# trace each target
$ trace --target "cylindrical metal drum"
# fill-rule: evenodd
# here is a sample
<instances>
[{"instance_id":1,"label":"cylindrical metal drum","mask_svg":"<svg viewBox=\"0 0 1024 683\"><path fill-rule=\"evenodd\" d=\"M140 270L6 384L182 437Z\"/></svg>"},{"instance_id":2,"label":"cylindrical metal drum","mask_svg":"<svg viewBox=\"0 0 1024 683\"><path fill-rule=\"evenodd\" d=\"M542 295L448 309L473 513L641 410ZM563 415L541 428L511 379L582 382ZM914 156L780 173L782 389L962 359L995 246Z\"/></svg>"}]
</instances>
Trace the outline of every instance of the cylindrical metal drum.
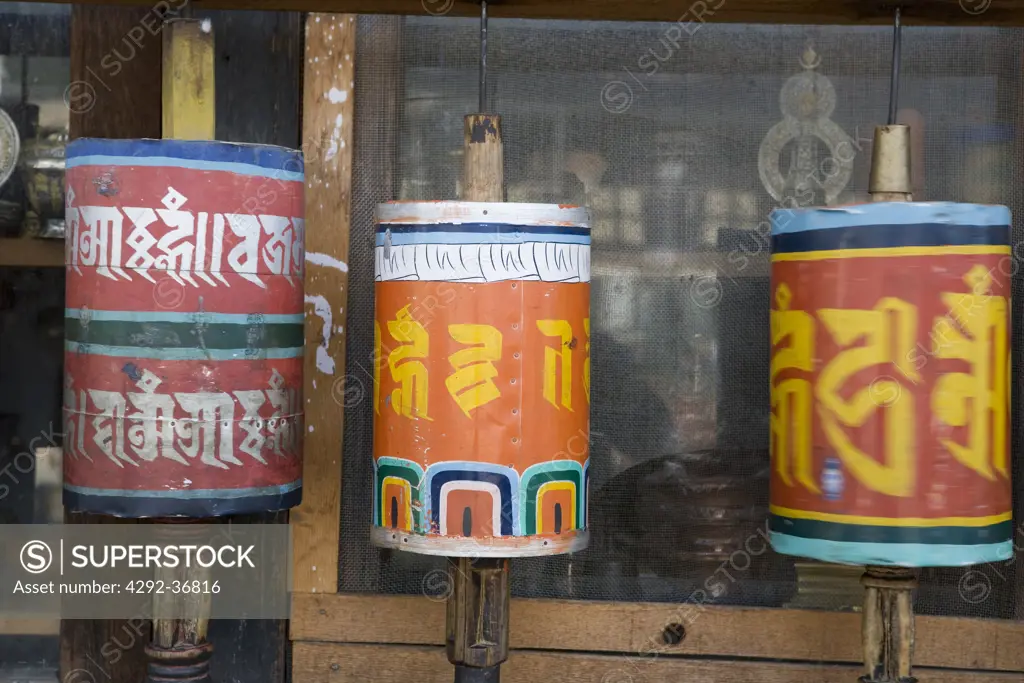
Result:
<instances>
[{"instance_id":1,"label":"cylindrical metal drum","mask_svg":"<svg viewBox=\"0 0 1024 683\"><path fill-rule=\"evenodd\" d=\"M950 203L878 203L846 207L775 211L772 216L771 403L772 460L770 526L772 544L778 552L838 563L915 567L968 565L1008 559L1012 554L1009 401L1011 275L1015 269L1010 247L1010 213L1007 207Z\"/></svg>"},{"instance_id":2,"label":"cylindrical metal drum","mask_svg":"<svg viewBox=\"0 0 1024 683\"><path fill-rule=\"evenodd\" d=\"M399 202L379 205L375 252L376 294L374 388L374 479L372 539L377 545L427 554L454 556L522 557L576 551L586 546L589 447L589 334L590 229L585 209L561 205L470 202Z\"/></svg>"},{"instance_id":3,"label":"cylindrical metal drum","mask_svg":"<svg viewBox=\"0 0 1024 683\"><path fill-rule=\"evenodd\" d=\"M177 516L203 517L287 509L301 499L304 220L303 167L301 152L275 147L203 141L81 139L67 148L66 327L64 420L65 506L72 510L131 517Z\"/></svg>"}]
</instances>

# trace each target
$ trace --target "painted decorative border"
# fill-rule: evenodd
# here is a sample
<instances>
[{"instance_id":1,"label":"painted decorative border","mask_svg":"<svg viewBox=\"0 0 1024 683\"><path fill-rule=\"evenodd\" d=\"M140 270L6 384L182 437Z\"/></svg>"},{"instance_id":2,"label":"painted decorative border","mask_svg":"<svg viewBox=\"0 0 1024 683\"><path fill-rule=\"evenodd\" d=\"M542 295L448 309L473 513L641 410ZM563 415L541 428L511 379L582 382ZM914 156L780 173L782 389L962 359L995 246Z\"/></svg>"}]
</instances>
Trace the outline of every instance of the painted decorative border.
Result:
<instances>
[{"instance_id":1,"label":"painted decorative border","mask_svg":"<svg viewBox=\"0 0 1024 683\"><path fill-rule=\"evenodd\" d=\"M951 202L881 202L874 203L834 207L819 207L804 209L776 209L771 212L771 235L878 225L906 225L923 224L988 227L1009 226L1011 222L1011 212L1007 207L998 205L986 205Z\"/></svg>"},{"instance_id":2,"label":"painted decorative border","mask_svg":"<svg viewBox=\"0 0 1024 683\"><path fill-rule=\"evenodd\" d=\"M495 282L510 280L533 280L562 283L589 283L591 276L589 244L562 244L551 242L526 242L507 244L425 244L375 247L375 281L395 281L408 280L474 283Z\"/></svg>"},{"instance_id":3,"label":"painted decorative border","mask_svg":"<svg viewBox=\"0 0 1024 683\"><path fill-rule=\"evenodd\" d=\"M495 525L500 531L495 537L528 537L540 534L543 497L552 486L564 485L570 488L574 504L570 517L573 522L564 528L567 534L585 530L588 512L589 459L583 464L570 460L560 460L531 466L520 475L514 468L486 463L455 461L431 464L425 471L418 463L396 457L382 457L374 460L373 525L387 532L450 538L467 538L449 531L446 506L447 494L453 490L478 490L491 492L495 502ZM401 494L392 500L402 506L397 517L409 523L385 523L391 508L385 492L397 488Z\"/></svg>"},{"instance_id":4,"label":"painted decorative border","mask_svg":"<svg viewBox=\"0 0 1024 683\"><path fill-rule=\"evenodd\" d=\"M304 181L304 165L301 151L276 146L212 141L182 141L145 139L121 140L82 138L69 143L66 150L66 168L91 165L114 166L144 166L175 167L202 170L226 171L238 174L271 178L283 181Z\"/></svg>"}]
</instances>

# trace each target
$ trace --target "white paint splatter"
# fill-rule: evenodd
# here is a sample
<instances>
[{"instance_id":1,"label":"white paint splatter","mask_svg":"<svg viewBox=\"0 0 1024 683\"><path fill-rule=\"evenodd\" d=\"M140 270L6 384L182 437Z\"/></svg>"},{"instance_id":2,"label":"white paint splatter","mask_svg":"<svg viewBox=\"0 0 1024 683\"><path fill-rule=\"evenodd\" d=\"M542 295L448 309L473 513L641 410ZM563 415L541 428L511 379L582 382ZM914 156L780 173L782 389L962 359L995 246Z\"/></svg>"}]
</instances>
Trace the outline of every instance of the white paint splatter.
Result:
<instances>
[{"instance_id":1,"label":"white paint splatter","mask_svg":"<svg viewBox=\"0 0 1024 683\"><path fill-rule=\"evenodd\" d=\"M313 425L309 425L308 427L308 431L311 433L315 432L314 431L314 427Z\"/></svg>"},{"instance_id":2,"label":"white paint splatter","mask_svg":"<svg viewBox=\"0 0 1024 683\"><path fill-rule=\"evenodd\" d=\"M332 159L338 154L339 148L338 141L332 137L328 148L325 153L325 160L328 161Z\"/></svg>"},{"instance_id":3,"label":"white paint splatter","mask_svg":"<svg viewBox=\"0 0 1024 683\"><path fill-rule=\"evenodd\" d=\"M186 479L183 480L183 486L189 486L193 483L192 482L191 480L186 478Z\"/></svg>"},{"instance_id":4,"label":"white paint splatter","mask_svg":"<svg viewBox=\"0 0 1024 683\"><path fill-rule=\"evenodd\" d=\"M202 20L200 26L201 32L206 33L210 33L212 30L212 24L211 20L207 18Z\"/></svg>"},{"instance_id":5,"label":"white paint splatter","mask_svg":"<svg viewBox=\"0 0 1024 683\"><path fill-rule=\"evenodd\" d=\"M343 117L340 113L336 116L335 125L330 135L328 142L328 146L324 156L325 161L329 161L335 157L340 149L345 147L345 142L342 138L342 129ZM331 92L344 92L347 98L347 92L337 90L336 88L332 88Z\"/></svg>"},{"instance_id":6,"label":"white paint splatter","mask_svg":"<svg viewBox=\"0 0 1024 683\"><path fill-rule=\"evenodd\" d=\"M324 296L316 295L304 295L304 302L313 304L315 313L323 320L323 330L321 343L316 352L316 366L323 373L333 375L335 368L334 359L328 354L328 346L332 331L332 315L329 303Z\"/></svg>"},{"instance_id":7,"label":"white paint splatter","mask_svg":"<svg viewBox=\"0 0 1024 683\"><path fill-rule=\"evenodd\" d=\"M325 254L314 252L305 252L305 263L310 264L327 267L334 268L342 272L348 272L348 268L347 264L331 256Z\"/></svg>"},{"instance_id":8,"label":"white paint splatter","mask_svg":"<svg viewBox=\"0 0 1024 683\"><path fill-rule=\"evenodd\" d=\"M327 94L329 101L334 104L343 103L348 99L348 94L347 90L341 90L333 86Z\"/></svg>"}]
</instances>

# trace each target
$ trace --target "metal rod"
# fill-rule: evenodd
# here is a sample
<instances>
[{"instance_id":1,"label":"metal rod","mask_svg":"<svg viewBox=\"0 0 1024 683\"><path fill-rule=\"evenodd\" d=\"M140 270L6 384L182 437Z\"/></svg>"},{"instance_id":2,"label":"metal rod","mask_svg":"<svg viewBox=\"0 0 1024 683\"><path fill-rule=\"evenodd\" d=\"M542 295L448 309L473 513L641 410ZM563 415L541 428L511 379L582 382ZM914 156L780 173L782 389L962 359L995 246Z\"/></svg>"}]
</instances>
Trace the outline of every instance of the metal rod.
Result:
<instances>
[{"instance_id":1,"label":"metal rod","mask_svg":"<svg viewBox=\"0 0 1024 683\"><path fill-rule=\"evenodd\" d=\"M481 0L480 46L479 96L479 113L487 113L487 0Z\"/></svg>"},{"instance_id":2,"label":"metal rod","mask_svg":"<svg viewBox=\"0 0 1024 683\"><path fill-rule=\"evenodd\" d=\"M899 74L901 58L901 7L895 8L894 23L894 34L892 58L891 71L890 90L888 124L892 125L896 124L899 84Z\"/></svg>"},{"instance_id":3,"label":"metal rod","mask_svg":"<svg viewBox=\"0 0 1024 683\"><path fill-rule=\"evenodd\" d=\"M500 664L492 666L479 668L461 665L455 665L455 670L454 683L499 683L500 679Z\"/></svg>"}]
</instances>

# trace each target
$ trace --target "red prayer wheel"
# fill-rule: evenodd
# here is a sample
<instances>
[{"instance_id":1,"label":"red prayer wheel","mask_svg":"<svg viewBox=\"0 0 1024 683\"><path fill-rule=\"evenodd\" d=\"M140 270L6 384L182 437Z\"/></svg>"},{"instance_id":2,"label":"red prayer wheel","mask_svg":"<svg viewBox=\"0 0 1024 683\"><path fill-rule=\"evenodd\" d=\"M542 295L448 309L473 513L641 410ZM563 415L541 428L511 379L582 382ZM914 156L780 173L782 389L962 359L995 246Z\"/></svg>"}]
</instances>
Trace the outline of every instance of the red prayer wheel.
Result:
<instances>
[{"instance_id":1,"label":"red prayer wheel","mask_svg":"<svg viewBox=\"0 0 1024 683\"><path fill-rule=\"evenodd\" d=\"M276 147L204 141L80 139L67 147L65 393L64 397L65 505L69 510L127 517L207 517L287 509L301 499L304 181L301 152Z\"/></svg>"},{"instance_id":2,"label":"red prayer wheel","mask_svg":"<svg viewBox=\"0 0 1024 683\"><path fill-rule=\"evenodd\" d=\"M1010 278L1015 270L1010 241L1010 212L1006 207L945 202L925 203L881 202L854 206L774 211L772 218L771 402L772 406L771 542L778 552L838 563L908 567L959 566L1007 560L1012 556L1010 428Z\"/></svg>"}]
</instances>

